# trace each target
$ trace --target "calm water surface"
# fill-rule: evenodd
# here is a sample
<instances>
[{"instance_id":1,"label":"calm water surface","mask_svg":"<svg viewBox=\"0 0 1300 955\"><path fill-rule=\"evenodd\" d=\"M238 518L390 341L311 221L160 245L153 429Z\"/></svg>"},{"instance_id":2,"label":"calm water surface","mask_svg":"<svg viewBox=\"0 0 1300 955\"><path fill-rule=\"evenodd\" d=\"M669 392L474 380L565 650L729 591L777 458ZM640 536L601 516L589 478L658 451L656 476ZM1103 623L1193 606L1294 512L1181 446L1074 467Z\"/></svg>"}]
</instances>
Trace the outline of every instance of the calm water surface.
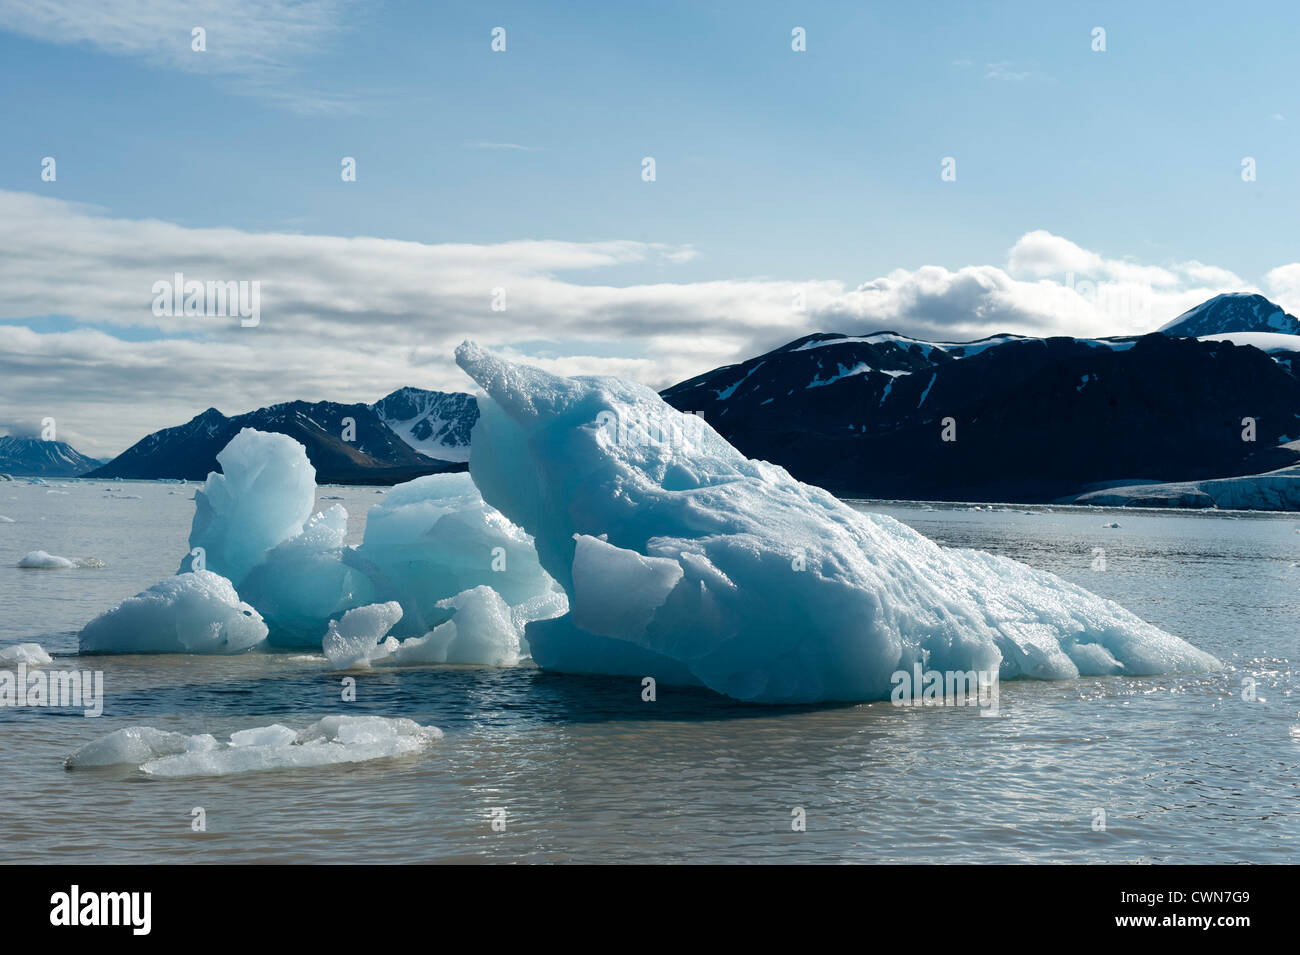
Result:
<instances>
[{"instance_id":1,"label":"calm water surface","mask_svg":"<svg viewBox=\"0 0 1300 955\"><path fill-rule=\"evenodd\" d=\"M1223 670L1192 676L1003 683L999 718L980 718L975 708L857 706L772 708L741 705L702 691L660 687L657 703L641 702L639 680L551 675L534 668L433 667L359 674L357 703L341 703L339 678L318 655L72 657L78 630L88 619L177 570L193 511L193 485L69 482L64 486L1 485L0 564L0 645L35 641L57 656L54 666L103 669L107 698L103 717L86 720L79 711L0 709L0 862L276 862L567 861L590 862L1300 862L1300 517L1006 506L991 510L867 503L855 506L891 514L943 543L1003 553L1083 585L1220 657ZM407 717L443 728L446 738L421 755L366 764L196 779L156 779L128 769L68 772L62 759L80 744L130 724L217 735L279 721L298 729L322 715L345 712ZM101 569L34 571L13 566L30 549L105 561ZM345 503L355 543L375 490L321 488L319 504ZM191 809L206 809L208 832L191 832ZM807 832L790 831L795 806L807 812ZM506 832L492 831L491 812L506 810ZM1105 549L1106 571L1092 570L1098 547ZM1106 811L1106 831L1092 831L1098 809ZM1247 680L1257 685L1254 703L1241 698Z\"/></svg>"}]
</instances>

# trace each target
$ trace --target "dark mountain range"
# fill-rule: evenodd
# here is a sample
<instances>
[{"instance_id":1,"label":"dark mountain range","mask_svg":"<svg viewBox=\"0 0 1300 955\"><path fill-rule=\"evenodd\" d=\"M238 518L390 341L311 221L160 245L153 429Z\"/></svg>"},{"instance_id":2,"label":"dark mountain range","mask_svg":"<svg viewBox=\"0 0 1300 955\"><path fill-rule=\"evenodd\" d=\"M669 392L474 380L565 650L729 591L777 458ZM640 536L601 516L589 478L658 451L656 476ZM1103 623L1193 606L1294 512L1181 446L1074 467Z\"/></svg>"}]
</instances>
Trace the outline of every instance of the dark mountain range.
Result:
<instances>
[{"instance_id":1,"label":"dark mountain range","mask_svg":"<svg viewBox=\"0 0 1300 955\"><path fill-rule=\"evenodd\" d=\"M0 472L18 476L69 477L82 475L99 466L102 462L85 456L63 441L47 441L35 438L7 436L0 436Z\"/></svg>"},{"instance_id":2,"label":"dark mountain range","mask_svg":"<svg viewBox=\"0 0 1300 955\"><path fill-rule=\"evenodd\" d=\"M1178 316L1157 331L1172 336L1196 337L1235 332L1255 332L1300 335L1300 321L1263 296L1249 293L1226 293L1214 297Z\"/></svg>"},{"instance_id":3,"label":"dark mountain range","mask_svg":"<svg viewBox=\"0 0 1300 955\"><path fill-rule=\"evenodd\" d=\"M402 389L376 405L297 401L276 405L229 418L212 407L185 424L150 434L114 459L86 476L94 478L181 478L201 480L217 468L216 455L242 427L286 434L303 444L320 483L395 484L426 474L465 469L463 461L437 459L415 449L388 425L375 408L416 389ZM417 397L406 394L403 398L414 408ZM461 415L468 416L471 410L461 402ZM419 427L419 415L413 415L412 427ZM428 440L426 447L438 447L437 440ZM477 406L472 404L472 415L477 418ZM423 392L429 396L439 396L437 392ZM450 439L460 440L458 431Z\"/></svg>"},{"instance_id":4,"label":"dark mountain range","mask_svg":"<svg viewBox=\"0 0 1300 955\"><path fill-rule=\"evenodd\" d=\"M1035 338L1006 334L966 343L924 342L890 332L858 337L827 333L809 335L761 356L700 375L662 393L679 410L698 412L745 454L784 465L798 477L844 495L886 498L1042 502L1070 498L1106 486L1169 484L1241 477L1293 466L1300 457L1300 365L1300 322L1261 296L1240 293L1216 296L1148 336L1109 339ZM201 479L216 467L215 455L242 426L288 434L303 443L322 483L396 483L422 474L463 469L478 408L472 395L401 388L372 405L292 402L229 418L212 408L184 425L154 433L88 476ZM344 441L343 418L353 418L356 432ZM1246 418L1254 419L1254 440L1243 440ZM1230 340L1198 340L1197 336L1231 336Z\"/></svg>"},{"instance_id":5,"label":"dark mountain range","mask_svg":"<svg viewBox=\"0 0 1300 955\"><path fill-rule=\"evenodd\" d=\"M1046 502L1077 494L1107 482L1162 483L1255 474L1295 464L1300 452L1279 445L1300 435L1300 383L1287 366L1254 347L1153 334L1137 338L1096 339L996 337L969 343L929 343L884 331L867 337L814 334L745 362L712 371L667 389L662 396L677 409L697 412L745 454L783 465L799 478L842 495L907 499ZM1255 419L1255 441L1243 440L1243 418Z\"/></svg>"}]
</instances>

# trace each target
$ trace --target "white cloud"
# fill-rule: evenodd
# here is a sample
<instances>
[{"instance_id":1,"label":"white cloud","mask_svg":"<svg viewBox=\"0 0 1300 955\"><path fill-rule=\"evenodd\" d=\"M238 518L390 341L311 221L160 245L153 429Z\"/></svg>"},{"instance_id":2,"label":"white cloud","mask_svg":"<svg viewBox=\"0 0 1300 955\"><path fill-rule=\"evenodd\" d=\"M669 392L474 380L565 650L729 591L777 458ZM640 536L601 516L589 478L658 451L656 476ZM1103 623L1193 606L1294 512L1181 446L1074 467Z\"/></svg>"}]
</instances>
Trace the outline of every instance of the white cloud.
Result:
<instances>
[{"instance_id":1,"label":"white cloud","mask_svg":"<svg viewBox=\"0 0 1300 955\"><path fill-rule=\"evenodd\" d=\"M1010 61L996 61L987 64L985 78L990 79L1014 82L1019 82L1034 75L1032 71L1016 69Z\"/></svg>"},{"instance_id":2,"label":"white cloud","mask_svg":"<svg viewBox=\"0 0 1300 955\"><path fill-rule=\"evenodd\" d=\"M1270 299L1290 313L1300 316L1300 263L1293 263L1272 269L1265 276L1265 288Z\"/></svg>"},{"instance_id":3,"label":"white cloud","mask_svg":"<svg viewBox=\"0 0 1300 955\"><path fill-rule=\"evenodd\" d=\"M141 0L107 3L97 0L6 0L0 7L0 29L50 43L91 45L111 55L142 60L152 66L214 76L235 91L269 100L299 112L312 113L349 107L351 96L307 87L296 79L296 66L334 40L345 27L348 4L343 0ZM192 30L204 29L206 50L192 49Z\"/></svg>"},{"instance_id":4,"label":"white cloud","mask_svg":"<svg viewBox=\"0 0 1300 955\"><path fill-rule=\"evenodd\" d=\"M61 435L89 454L116 453L149 431L183 422L211 405L230 415L291 398L372 401L402 385L461 390L470 385L451 360L455 344L467 337L526 356L559 373L613 373L661 387L817 331L869 332L889 328L915 336L958 341L1000 332L1093 336L1147 332L1218 292L1254 289L1227 270L1197 262L1148 265L1105 257L1045 231L1027 233L1009 251L1005 265L900 269L855 287L831 279L800 282L755 278L615 286L591 281L602 269L643 267L662 275L695 256L694 248L632 241L574 242L547 240L435 245L384 239L265 233L113 218L91 207L29 194L0 191L0 321L19 322L0 326L0 427L33 427L46 415L57 418ZM237 318L158 317L151 310L154 282L170 280L179 271L189 280L261 282L261 325L242 329ZM1281 305L1300 297L1300 263L1269 272L1264 284ZM72 317L80 327L54 332L37 317ZM492 311L493 289L504 288L506 311Z\"/></svg>"}]
</instances>

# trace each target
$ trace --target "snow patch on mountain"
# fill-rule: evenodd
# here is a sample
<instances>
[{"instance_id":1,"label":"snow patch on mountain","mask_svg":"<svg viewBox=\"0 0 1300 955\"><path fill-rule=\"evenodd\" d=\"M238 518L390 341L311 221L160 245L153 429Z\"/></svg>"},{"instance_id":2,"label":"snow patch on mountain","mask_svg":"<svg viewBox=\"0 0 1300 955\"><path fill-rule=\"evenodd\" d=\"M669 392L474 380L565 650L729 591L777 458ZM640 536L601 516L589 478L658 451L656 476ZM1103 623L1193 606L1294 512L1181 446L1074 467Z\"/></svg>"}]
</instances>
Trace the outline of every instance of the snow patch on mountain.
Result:
<instances>
[{"instance_id":1,"label":"snow patch on mountain","mask_svg":"<svg viewBox=\"0 0 1300 955\"><path fill-rule=\"evenodd\" d=\"M371 406L380 419L413 449L438 460L461 463L469 461L470 433L479 416L475 397L465 393L446 393L406 387L395 391Z\"/></svg>"}]
</instances>

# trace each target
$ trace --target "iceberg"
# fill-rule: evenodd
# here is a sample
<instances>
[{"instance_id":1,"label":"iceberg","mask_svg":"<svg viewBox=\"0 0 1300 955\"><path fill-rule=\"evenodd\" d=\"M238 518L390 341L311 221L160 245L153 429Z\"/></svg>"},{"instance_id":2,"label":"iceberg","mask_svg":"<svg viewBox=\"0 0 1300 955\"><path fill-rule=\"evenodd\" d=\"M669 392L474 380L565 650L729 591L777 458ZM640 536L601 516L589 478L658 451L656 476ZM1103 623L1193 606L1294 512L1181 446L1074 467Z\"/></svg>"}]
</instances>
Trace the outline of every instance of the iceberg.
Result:
<instances>
[{"instance_id":1,"label":"iceberg","mask_svg":"<svg viewBox=\"0 0 1300 955\"><path fill-rule=\"evenodd\" d=\"M357 666L367 666L390 655L397 644L396 638L384 639L388 632L404 616L400 603L394 601L347 610L339 621L331 621L322 643L323 651L331 663L341 669Z\"/></svg>"},{"instance_id":2,"label":"iceberg","mask_svg":"<svg viewBox=\"0 0 1300 955\"><path fill-rule=\"evenodd\" d=\"M127 727L85 744L66 758L65 767L72 770L131 765L147 774L160 777L221 776L253 771L315 767L417 754L444 735L437 727L420 725L411 720L368 716L329 716L299 731L279 724L235 732L225 744L208 733L190 736L146 726Z\"/></svg>"},{"instance_id":3,"label":"iceberg","mask_svg":"<svg viewBox=\"0 0 1300 955\"><path fill-rule=\"evenodd\" d=\"M382 491L383 499L368 511L364 538L358 547L345 546L348 512L337 504L308 518L315 500L314 472L301 445L286 436L243 429L218 456L225 474L213 473L197 496L190 547L201 548L207 570L227 569L240 594L265 619L272 647L320 647L329 632L338 666L380 662L374 645L357 657L334 623L352 610L389 602L401 608L393 625L393 638L424 636L459 612L453 599L478 587L491 587L508 606L511 625L495 637L503 645L479 656L507 659L520 647L524 623L564 612L565 596L539 563L531 538L485 502L467 473L426 476ZM183 569L196 563L192 554L181 563Z\"/></svg>"},{"instance_id":4,"label":"iceberg","mask_svg":"<svg viewBox=\"0 0 1300 955\"><path fill-rule=\"evenodd\" d=\"M365 569L353 565L352 550L344 546L348 515L342 505L334 505L310 518L300 534L278 544L267 552L262 562L251 570L239 588L241 596L259 610L270 630L269 644L282 647L318 647L329 623L348 610L371 603L375 598L375 588Z\"/></svg>"},{"instance_id":5,"label":"iceberg","mask_svg":"<svg viewBox=\"0 0 1300 955\"><path fill-rule=\"evenodd\" d=\"M86 558L72 559L48 553L42 550L27 552L18 562L16 566L20 568L31 569L70 569L101 568L105 566L104 562L94 558Z\"/></svg>"},{"instance_id":6,"label":"iceberg","mask_svg":"<svg viewBox=\"0 0 1300 955\"><path fill-rule=\"evenodd\" d=\"M510 607L498 593L489 587L481 585L440 602L442 608L454 612L454 616L422 637L415 637L401 642L392 652L393 662L400 665L429 664L475 664L495 666L512 666L518 664L526 652L522 641L523 627Z\"/></svg>"},{"instance_id":7,"label":"iceberg","mask_svg":"<svg viewBox=\"0 0 1300 955\"><path fill-rule=\"evenodd\" d=\"M302 445L288 436L243 428L216 457L223 471L210 473L204 485L195 494L196 510L189 539L191 551L182 561L180 573L196 568L194 548L202 548L203 562L196 567L222 575L238 588L249 573L273 547L301 533L315 503L315 474Z\"/></svg>"},{"instance_id":8,"label":"iceberg","mask_svg":"<svg viewBox=\"0 0 1300 955\"><path fill-rule=\"evenodd\" d=\"M889 697L894 673L914 669L996 672L1000 678L1062 679L1112 673L1143 674L1214 669L1217 659L1082 588L1013 560L976 551L943 547L890 517L859 512L821 489L797 482L783 468L746 458L697 417L677 412L649 388L610 377L565 378L501 359L468 341L457 348L456 361L486 393L472 437L470 474L486 502L533 537L540 564L567 594L571 611L562 617L528 624L525 636L538 665L561 670L649 676L668 682L696 682L739 700L768 703L878 700Z\"/></svg>"},{"instance_id":9,"label":"iceberg","mask_svg":"<svg viewBox=\"0 0 1300 955\"><path fill-rule=\"evenodd\" d=\"M24 664L28 666L43 666L52 663L52 658L39 643L21 643L0 648L0 664L9 665Z\"/></svg>"},{"instance_id":10,"label":"iceberg","mask_svg":"<svg viewBox=\"0 0 1300 955\"><path fill-rule=\"evenodd\" d=\"M561 592L551 592L513 608L493 589L482 584L440 602L440 607L453 616L422 636L400 640L387 635L404 614L397 601L358 608L347 612L338 623L331 622L322 647L330 662L340 668L380 665L412 666L435 664L455 664L501 666L515 666L529 654L523 628L531 621L563 614L568 607Z\"/></svg>"},{"instance_id":11,"label":"iceberg","mask_svg":"<svg viewBox=\"0 0 1300 955\"><path fill-rule=\"evenodd\" d=\"M199 570L167 578L90 621L78 634L81 653L160 653L235 654L251 649L266 640L268 628L256 610L241 600L229 580L211 571Z\"/></svg>"},{"instance_id":12,"label":"iceberg","mask_svg":"<svg viewBox=\"0 0 1300 955\"><path fill-rule=\"evenodd\" d=\"M363 540L357 551L358 563L366 566L374 582L377 599L399 601L405 616L394 633L398 636L419 636L451 618L456 608L447 601L461 593L482 586L490 587L509 605L516 606L554 591L555 583L541 567L531 538L485 502L468 473L428 475L389 489L380 503L369 510Z\"/></svg>"}]
</instances>

